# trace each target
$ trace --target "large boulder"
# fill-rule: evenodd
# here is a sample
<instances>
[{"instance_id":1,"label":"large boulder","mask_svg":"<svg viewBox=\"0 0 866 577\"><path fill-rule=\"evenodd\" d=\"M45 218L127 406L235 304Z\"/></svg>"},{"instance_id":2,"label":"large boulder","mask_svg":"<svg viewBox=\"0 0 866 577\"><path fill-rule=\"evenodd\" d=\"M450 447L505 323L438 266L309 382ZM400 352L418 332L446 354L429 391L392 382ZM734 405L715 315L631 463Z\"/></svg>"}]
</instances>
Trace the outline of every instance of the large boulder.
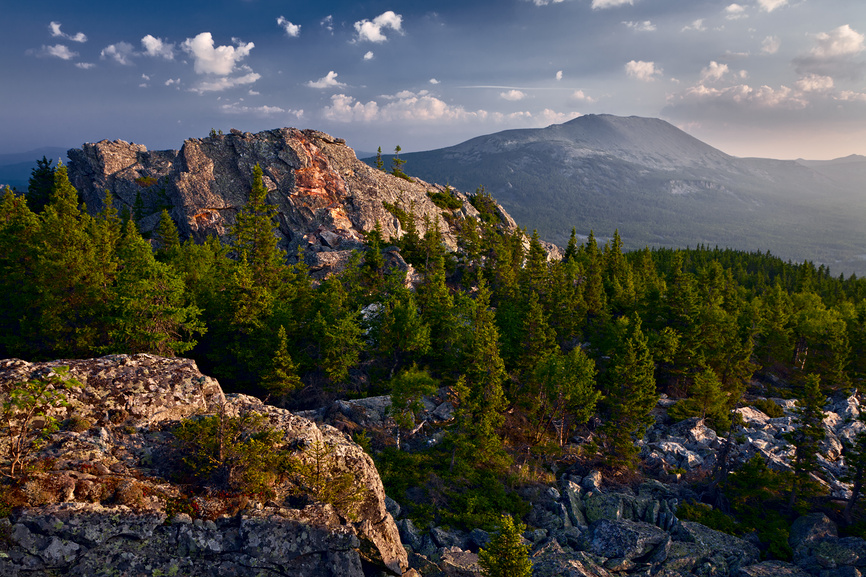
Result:
<instances>
[{"instance_id":1,"label":"large boulder","mask_svg":"<svg viewBox=\"0 0 866 577\"><path fill-rule=\"evenodd\" d=\"M50 568L64 571L114 559L126 559L130 574L142 574L133 567L153 566L176 572L192 566L192 574L258 574L251 568L295 567L291 575L359 575L362 560L398 576L409 567L394 519L387 511L382 484L371 458L341 432L244 395L225 395L215 380L200 373L193 361L142 355L115 355L96 359L30 363L14 359L0 361L0 395L18 383L68 367L68 375L83 385L67 390L68 405L53 408L53 416L62 422L77 424L54 433L33 458L49 470L31 472L14 497L22 507L10 518L11 545L0 574L13 575L22 570L39 576ZM292 496L279 484L272 499L258 500L256 496L207 492L192 497L173 481L171 428L181 419L218 412L230 416L257 412L292 447L327 446L329 474L336 477L350 475L359 497L350 513L315 503L296 506ZM219 569L228 557L250 572ZM198 518L185 524L178 511L194 513ZM308 565L334 568L331 573L305 569ZM299 460L316 459L314 455L299 451Z\"/></svg>"}]
</instances>

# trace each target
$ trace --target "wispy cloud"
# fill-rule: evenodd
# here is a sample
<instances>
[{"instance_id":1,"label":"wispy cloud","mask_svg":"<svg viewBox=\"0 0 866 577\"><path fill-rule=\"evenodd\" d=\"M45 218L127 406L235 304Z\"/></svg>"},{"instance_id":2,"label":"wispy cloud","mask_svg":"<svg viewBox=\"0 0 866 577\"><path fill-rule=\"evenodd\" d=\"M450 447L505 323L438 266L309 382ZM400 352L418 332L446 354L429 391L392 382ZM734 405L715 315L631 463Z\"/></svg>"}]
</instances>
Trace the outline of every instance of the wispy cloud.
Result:
<instances>
[{"instance_id":1,"label":"wispy cloud","mask_svg":"<svg viewBox=\"0 0 866 577\"><path fill-rule=\"evenodd\" d=\"M95 63L83 62L76 62L75 66L82 69L87 70L91 69L95 67Z\"/></svg>"},{"instance_id":2,"label":"wispy cloud","mask_svg":"<svg viewBox=\"0 0 866 577\"><path fill-rule=\"evenodd\" d=\"M43 45L38 54L40 56L56 57L65 60L70 60L78 56L78 53L71 50L66 46L61 44L55 44L57 45L49 46Z\"/></svg>"},{"instance_id":3,"label":"wispy cloud","mask_svg":"<svg viewBox=\"0 0 866 577\"><path fill-rule=\"evenodd\" d=\"M762 52L769 55L776 54L779 50L781 46L781 42L778 36L767 36L762 42Z\"/></svg>"},{"instance_id":4,"label":"wispy cloud","mask_svg":"<svg viewBox=\"0 0 866 577\"><path fill-rule=\"evenodd\" d=\"M624 21L623 24L633 30L643 32L655 31L658 28L651 21L648 20L644 21Z\"/></svg>"},{"instance_id":5,"label":"wispy cloud","mask_svg":"<svg viewBox=\"0 0 866 577\"><path fill-rule=\"evenodd\" d=\"M300 34L301 26L294 24L281 15L277 19L277 25L283 29L288 37L298 37Z\"/></svg>"},{"instance_id":6,"label":"wispy cloud","mask_svg":"<svg viewBox=\"0 0 866 577\"><path fill-rule=\"evenodd\" d=\"M711 61L709 65L702 69L700 76L700 83L719 81L729 72L729 68L727 64L720 64L715 61Z\"/></svg>"},{"instance_id":7,"label":"wispy cloud","mask_svg":"<svg viewBox=\"0 0 866 577\"><path fill-rule=\"evenodd\" d=\"M724 11L726 19L731 20L735 20L747 17L746 11L745 7L741 5L736 3L732 3L725 8Z\"/></svg>"},{"instance_id":8,"label":"wispy cloud","mask_svg":"<svg viewBox=\"0 0 866 577\"><path fill-rule=\"evenodd\" d=\"M855 58L866 49L866 37L846 24L838 27L829 32L822 32L814 36L814 45L808 53L794 59L795 68L800 75L814 74L822 76L841 77L856 79L862 75L864 68L864 63Z\"/></svg>"},{"instance_id":9,"label":"wispy cloud","mask_svg":"<svg viewBox=\"0 0 866 577\"><path fill-rule=\"evenodd\" d=\"M788 4L788 0L757 0L760 7L767 12L771 12L778 8L786 6Z\"/></svg>"},{"instance_id":10,"label":"wispy cloud","mask_svg":"<svg viewBox=\"0 0 866 577\"><path fill-rule=\"evenodd\" d=\"M194 87L189 90L200 93L209 92L217 92L240 86L254 83L261 78L260 74L251 71L241 76L233 77L220 77L208 80L204 80L200 82Z\"/></svg>"},{"instance_id":11,"label":"wispy cloud","mask_svg":"<svg viewBox=\"0 0 866 577\"><path fill-rule=\"evenodd\" d=\"M374 57L374 53L371 51L369 51L365 53L363 57L364 60L372 60Z\"/></svg>"},{"instance_id":12,"label":"wispy cloud","mask_svg":"<svg viewBox=\"0 0 866 577\"><path fill-rule=\"evenodd\" d=\"M87 36L83 32L79 32L73 35L69 35L61 31L61 22L52 21L49 25L49 29L52 37L56 37L61 38L75 42L82 43L87 42Z\"/></svg>"},{"instance_id":13,"label":"wispy cloud","mask_svg":"<svg viewBox=\"0 0 866 577\"><path fill-rule=\"evenodd\" d=\"M112 60L122 65L129 66L133 65L132 58L135 54L134 47L130 44L126 42L117 42L119 43L109 45L101 51L100 56L103 59Z\"/></svg>"},{"instance_id":14,"label":"wispy cloud","mask_svg":"<svg viewBox=\"0 0 866 577\"><path fill-rule=\"evenodd\" d=\"M633 0L593 0L591 5L592 9L604 9L616 7L624 5L633 5Z\"/></svg>"},{"instance_id":15,"label":"wispy cloud","mask_svg":"<svg viewBox=\"0 0 866 577\"><path fill-rule=\"evenodd\" d=\"M583 104L588 103L590 104L596 102L596 99L589 96L585 94L583 90L575 90L568 98L568 102L573 105Z\"/></svg>"},{"instance_id":16,"label":"wispy cloud","mask_svg":"<svg viewBox=\"0 0 866 577\"><path fill-rule=\"evenodd\" d=\"M309 87L319 89L346 87L345 83L340 82L336 79L338 75L335 71L330 71L327 75L315 81L309 81L305 84Z\"/></svg>"},{"instance_id":17,"label":"wispy cloud","mask_svg":"<svg viewBox=\"0 0 866 577\"><path fill-rule=\"evenodd\" d=\"M690 31L705 31L706 29L704 23L704 19L696 19L690 24L683 27L682 30L683 32Z\"/></svg>"},{"instance_id":18,"label":"wispy cloud","mask_svg":"<svg viewBox=\"0 0 866 577\"><path fill-rule=\"evenodd\" d=\"M371 20L364 19L354 23L354 27L357 33L357 40L378 43L384 42L388 39L384 34L384 30L389 29L399 33L402 32L402 16L397 14L392 11L387 11Z\"/></svg>"},{"instance_id":19,"label":"wispy cloud","mask_svg":"<svg viewBox=\"0 0 866 577\"><path fill-rule=\"evenodd\" d=\"M293 116L297 119L303 118L304 110L285 109L280 107L267 105L255 106L247 106L240 101L233 103L220 105L220 110L226 114L243 115L248 115L264 117L281 116Z\"/></svg>"}]
</instances>

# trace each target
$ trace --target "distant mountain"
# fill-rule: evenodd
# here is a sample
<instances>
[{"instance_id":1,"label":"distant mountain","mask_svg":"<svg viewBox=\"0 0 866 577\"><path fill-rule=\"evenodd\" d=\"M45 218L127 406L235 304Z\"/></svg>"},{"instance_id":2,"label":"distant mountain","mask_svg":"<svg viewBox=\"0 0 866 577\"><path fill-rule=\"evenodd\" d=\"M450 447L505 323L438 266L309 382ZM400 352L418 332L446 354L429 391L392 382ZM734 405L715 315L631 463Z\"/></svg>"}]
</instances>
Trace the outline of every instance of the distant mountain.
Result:
<instances>
[{"instance_id":1,"label":"distant mountain","mask_svg":"<svg viewBox=\"0 0 866 577\"><path fill-rule=\"evenodd\" d=\"M863 192L866 158L858 156L826 162L737 158L717 150L664 121L650 118L589 115L542 129L511 130L479 137L448 148L401 155L406 173L433 182L446 183L465 191L484 186L522 226L538 230L544 240L565 244L573 226L581 236L593 230L598 238L610 237L618 228L626 247L717 245L752 251L770 251L783 258L797 261L808 260L829 265L833 272L866 274L866 196ZM392 156L383 157L387 168Z\"/></svg>"},{"instance_id":2,"label":"distant mountain","mask_svg":"<svg viewBox=\"0 0 866 577\"><path fill-rule=\"evenodd\" d=\"M21 153L0 154L0 187L7 185L22 191L27 189L28 183L32 169L36 167L37 160L41 160L43 156L53 161L52 165L56 166L58 160L66 161L67 148L45 147Z\"/></svg>"}]
</instances>

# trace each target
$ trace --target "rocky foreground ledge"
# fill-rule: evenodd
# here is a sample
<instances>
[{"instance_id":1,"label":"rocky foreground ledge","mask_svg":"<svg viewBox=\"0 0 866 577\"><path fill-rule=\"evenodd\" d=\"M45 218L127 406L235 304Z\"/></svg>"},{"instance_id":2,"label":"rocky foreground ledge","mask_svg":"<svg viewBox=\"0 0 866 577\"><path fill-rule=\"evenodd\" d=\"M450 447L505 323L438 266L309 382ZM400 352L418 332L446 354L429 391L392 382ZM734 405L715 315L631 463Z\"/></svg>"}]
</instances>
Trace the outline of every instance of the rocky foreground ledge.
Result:
<instances>
[{"instance_id":1,"label":"rocky foreground ledge","mask_svg":"<svg viewBox=\"0 0 866 577\"><path fill-rule=\"evenodd\" d=\"M244 395L225 395L216 380L202 374L193 361L142 355L112 355L96 359L30 363L14 359L0 361L0 391L7 393L10 387L68 365L69 375L84 385L68 390L69 406L53 409L63 425L35 455L26 482L3 497L14 507L8 518L0 519L0 575L11 577L22 575L225 575L240 576L279 575L297 577L387 575L405 575L409 565L395 522L386 509L383 486L371 458L341 432ZM350 520L327 504L311 503L293 507L290 499L278 497L262 502L253 497L216 493L185 494L166 468L172 426L190 416L221 411L233 416L249 410L264 415L272 427L285 433L284 439L300 446L326 445L332 449L330 465L336 474L349 473L363 490L363 499ZM0 450L6 455L8 439L1 440Z\"/></svg>"}]
</instances>

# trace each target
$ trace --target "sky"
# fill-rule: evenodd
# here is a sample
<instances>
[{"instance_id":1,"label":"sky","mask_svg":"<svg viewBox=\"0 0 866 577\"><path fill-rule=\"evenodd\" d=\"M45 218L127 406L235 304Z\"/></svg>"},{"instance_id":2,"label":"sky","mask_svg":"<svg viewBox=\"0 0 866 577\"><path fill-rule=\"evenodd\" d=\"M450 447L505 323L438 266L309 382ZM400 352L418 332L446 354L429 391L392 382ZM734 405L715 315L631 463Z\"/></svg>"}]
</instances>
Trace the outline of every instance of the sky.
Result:
<instances>
[{"instance_id":1,"label":"sky","mask_svg":"<svg viewBox=\"0 0 866 577\"><path fill-rule=\"evenodd\" d=\"M541 127L589 114L659 117L731 155L787 159L828 159L866 152L866 3L859 0L467 0L416 1L152 0L148 2L11 0L0 7L0 153L23 152L44 146L79 146L85 142L120 139L145 145L150 149L177 149L186 138L207 136L211 129L257 131L286 126L317 129L342 138L357 151L430 150L507 129Z\"/></svg>"}]
</instances>

